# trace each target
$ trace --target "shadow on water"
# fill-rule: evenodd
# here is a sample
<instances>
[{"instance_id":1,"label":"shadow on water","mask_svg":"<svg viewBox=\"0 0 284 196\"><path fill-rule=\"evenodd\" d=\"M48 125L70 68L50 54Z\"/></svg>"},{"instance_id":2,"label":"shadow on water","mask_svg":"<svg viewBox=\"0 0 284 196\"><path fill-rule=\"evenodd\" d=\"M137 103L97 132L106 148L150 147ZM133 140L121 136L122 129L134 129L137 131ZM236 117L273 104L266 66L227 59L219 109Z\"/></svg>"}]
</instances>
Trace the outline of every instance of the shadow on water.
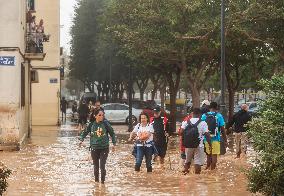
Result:
<instances>
[{"instance_id":1,"label":"shadow on water","mask_svg":"<svg viewBox=\"0 0 284 196\"><path fill-rule=\"evenodd\" d=\"M153 173L147 174L144 162L140 173L134 172L134 159L131 154L133 144L126 143L128 136L127 132L120 131L117 135L119 144L114 152L110 152L107 163L107 177L105 186L94 182L92 161L88 149L88 141L85 141L86 146L79 148L77 137L78 132L73 125L65 125L58 129L55 127L35 127L33 133L31 141L21 151L15 152L0 152L0 160L13 170L13 174L9 180L9 185L6 195L154 195L240 195L252 195L246 190L247 180L241 170L249 166L245 157L238 160L234 159L234 155L231 149L225 156L220 157L217 171L202 171L202 175L195 175L191 172L190 174L185 176L180 173L180 161L178 149L178 138L171 138L169 145L169 149L164 167L162 167L157 163L153 163ZM115 129L125 129L125 127L115 127Z\"/></svg>"}]
</instances>

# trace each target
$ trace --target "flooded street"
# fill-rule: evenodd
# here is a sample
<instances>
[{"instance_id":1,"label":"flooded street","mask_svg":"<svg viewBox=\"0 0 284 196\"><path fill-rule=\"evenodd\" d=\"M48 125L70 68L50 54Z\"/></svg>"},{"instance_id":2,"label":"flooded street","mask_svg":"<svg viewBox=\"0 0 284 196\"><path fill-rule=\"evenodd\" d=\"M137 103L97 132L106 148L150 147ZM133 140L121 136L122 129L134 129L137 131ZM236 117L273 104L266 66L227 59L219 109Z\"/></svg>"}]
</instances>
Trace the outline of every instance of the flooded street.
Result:
<instances>
[{"instance_id":1,"label":"flooded street","mask_svg":"<svg viewBox=\"0 0 284 196\"><path fill-rule=\"evenodd\" d=\"M160 168L159 164L153 164L153 174L147 174L144 161L141 173L134 172L134 159L131 154L133 144L126 144L125 141L128 138L127 127L123 125L114 125L118 138L118 145L115 151L110 153L107 162L107 173L106 182L104 185L94 182L92 161L88 147L88 140L85 141L86 147L78 147L77 131L75 127L70 125L64 125L59 129L56 127L34 127L31 140L28 143L21 151L15 152L0 152L0 160L14 171L9 179L9 186L7 192L3 195L20 195L22 196L29 195L131 195L195 195L199 196L206 195L251 195L247 190L247 181L242 171L248 164L246 158L238 159L234 159L234 154L230 152L220 158L217 170L212 172L203 170L201 175L189 174L185 176L181 174L179 163L180 162L177 142L178 138L172 138L169 146L170 150L166 158L166 162L164 168Z\"/></svg>"}]
</instances>

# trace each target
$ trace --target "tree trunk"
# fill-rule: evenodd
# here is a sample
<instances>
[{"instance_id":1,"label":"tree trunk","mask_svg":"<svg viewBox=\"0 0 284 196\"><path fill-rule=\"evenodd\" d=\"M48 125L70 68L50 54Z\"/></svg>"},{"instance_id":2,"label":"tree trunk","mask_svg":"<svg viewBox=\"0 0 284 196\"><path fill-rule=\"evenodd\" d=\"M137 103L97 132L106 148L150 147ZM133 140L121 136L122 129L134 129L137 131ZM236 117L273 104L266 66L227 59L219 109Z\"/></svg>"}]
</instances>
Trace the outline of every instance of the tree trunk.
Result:
<instances>
[{"instance_id":1,"label":"tree trunk","mask_svg":"<svg viewBox=\"0 0 284 196\"><path fill-rule=\"evenodd\" d=\"M165 87L161 87L160 90L161 105L161 107L165 109Z\"/></svg>"},{"instance_id":2,"label":"tree trunk","mask_svg":"<svg viewBox=\"0 0 284 196\"><path fill-rule=\"evenodd\" d=\"M234 113L234 97L235 93L234 89L229 89L228 87L229 99L229 105L228 118L229 122L232 118Z\"/></svg>"},{"instance_id":3,"label":"tree trunk","mask_svg":"<svg viewBox=\"0 0 284 196\"><path fill-rule=\"evenodd\" d=\"M159 90L160 84L159 86L159 81L161 77L161 74L156 74L151 77L150 78L150 79L153 84L153 90L151 92L151 100L154 100L157 93L158 88Z\"/></svg>"},{"instance_id":4,"label":"tree trunk","mask_svg":"<svg viewBox=\"0 0 284 196\"><path fill-rule=\"evenodd\" d=\"M143 101L144 99L144 93L143 89L139 89L140 96L140 100Z\"/></svg>"},{"instance_id":5,"label":"tree trunk","mask_svg":"<svg viewBox=\"0 0 284 196\"><path fill-rule=\"evenodd\" d=\"M165 96L167 84L166 80L162 79L164 80L161 80L161 82L159 86L160 95L161 103L161 107L165 109Z\"/></svg>"},{"instance_id":6,"label":"tree trunk","mask_svg":"<svg viewBox=\"0 0 284 196\"><path fill-rule=\"evenodd\" d=\"M197 87L196 83L195 82L191 82L190 81L189 86L192 96L192 100L193 108L199 108L200 106L200 91Z\"/></svg>"},{"instance_id":7,"label":"tree trunk","mask_svg":"<svg viewBox=\"0 0 284 196\"><path fill-rule=\"evenodd\" d=\"M181 73L181 69L177 68L176 73L175 72L176 76L175 75L176 80L174 82L174 77L172 73L165 75L166 78L169 85L170 97L170 120L171 124L170 125L170 129L171 133L177 132L176 131L176 118L177 120L176 111L176 99L179 86L180 82Z\"/></svg>"},{"instance_id":8,"label":"tree trunk","mask_svg":"<svg viewBox=\"0 0 284 196\"><path fill-rule=\"evenodd\" d=\"M87 80L85 83L85 84L87 87L90 93L91 91L92 93L92 89L91 82L90 84Z\"/></svg>"},{"instance_id":9,"label":"tree trunk","mask_svg":"<svg viewBox=\"0 0 284 196\"><path fill-rule=\"evenodd\" d=\"M139 89L140 95L140 100L142 100L143 102L144 98L144 93L147 87L149 79L148 78L144 79L146 78L139 80L136 81L136 83Z\"/></svg>"},{"instance_id":10,"label":"tree trunk","mask_svg":"<svg viewBox=\"0 0 284 196\"><path fill-rule=\"evenodd\" d=\"M125 89L124 86L123 81L120 85L118 95L119 93L118 98L121 100L123 98L124 90Z\"/></svg>"},{"instance_id":11,"label":"tree trunk","mask_svg":"<svg viewBox=\"0 0 284 196\"><path fill-rule=\"evenodd\" d=\"M154 85L153 90L151 92L151 100L154 100L155 98L156 93L157 94L158 87L159 89L158 83L157 81L157 83L153 83Z\"/></svg>"}]
</instances>

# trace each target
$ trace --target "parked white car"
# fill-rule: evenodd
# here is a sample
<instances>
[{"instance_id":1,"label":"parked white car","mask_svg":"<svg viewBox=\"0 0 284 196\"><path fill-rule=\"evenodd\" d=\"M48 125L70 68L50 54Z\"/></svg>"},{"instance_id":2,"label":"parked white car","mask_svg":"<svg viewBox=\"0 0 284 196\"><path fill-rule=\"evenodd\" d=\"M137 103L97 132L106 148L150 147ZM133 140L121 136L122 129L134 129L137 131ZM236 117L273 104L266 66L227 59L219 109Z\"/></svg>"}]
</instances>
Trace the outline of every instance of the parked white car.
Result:
<instances>
[{"instance_id":1,"label":"parked white car","mask_svg":"<svg viewBox=\"0 0 284 196\"><path fill-rule=\"evenodd\" d=\"M105 112L105 118L109 121L115 123L127 123L128 125L129 119L129 106L125 104L115 103L106 103L108 104L103 104L102 106ZM133 124L138 122L139 116L142 112L142 109L138 109L132 108L132 116Z\"/></svg>"}]
</instances>

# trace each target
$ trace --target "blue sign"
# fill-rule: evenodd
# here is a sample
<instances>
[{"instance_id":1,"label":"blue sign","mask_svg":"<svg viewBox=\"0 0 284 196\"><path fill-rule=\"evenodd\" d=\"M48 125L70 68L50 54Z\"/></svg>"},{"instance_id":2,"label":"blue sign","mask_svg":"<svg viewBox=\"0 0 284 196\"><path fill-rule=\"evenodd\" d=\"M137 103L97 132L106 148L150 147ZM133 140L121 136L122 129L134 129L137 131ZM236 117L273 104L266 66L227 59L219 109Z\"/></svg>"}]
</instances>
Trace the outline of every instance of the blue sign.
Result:
<instances>
[{"instance_id":1,"label":"blue sign","mask_svg":"<svg viewBox=\"0 0 284 196\"><path fill-rule=\"evenodd\" d=\"M50 78L50 83L58 83L58 79L56 78Z\"/></svg>"},{"instance_id":2,"label":"blue sign","mask_svg":"<svg viewBox=\"0 0 284 196\"><path fill-rule=\"evenodd\" d=\"M0 67L1 65L4 66L15 66L15 56L0 56Z\"/></svg>"}]
</instances>

